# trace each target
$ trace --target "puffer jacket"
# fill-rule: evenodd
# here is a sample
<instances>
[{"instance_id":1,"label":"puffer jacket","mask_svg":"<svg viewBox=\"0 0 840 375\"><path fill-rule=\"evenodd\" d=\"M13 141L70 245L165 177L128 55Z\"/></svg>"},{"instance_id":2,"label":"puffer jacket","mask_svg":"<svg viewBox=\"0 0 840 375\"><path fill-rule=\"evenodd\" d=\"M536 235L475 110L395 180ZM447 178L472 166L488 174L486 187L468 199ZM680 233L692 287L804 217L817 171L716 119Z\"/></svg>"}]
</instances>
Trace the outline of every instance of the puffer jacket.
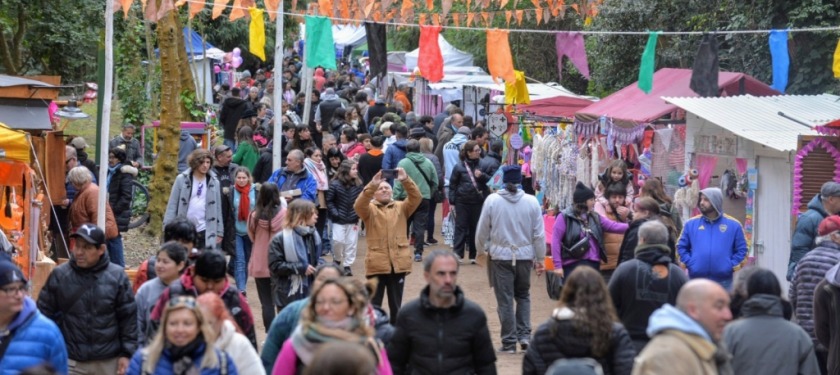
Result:
<instances>
[{"instance_id":1,"label":"puffer jacket","mask_svg":"<svg viewBox=\"0 0 840 375\"><path fill-rule=\"evenodd\" d=\"M304 275L308 265L315 267L325 262L321 255L321 241L318 231L314 230L307 234L302 233L300 228L292 228L293 236L302 237L308 259L306 264L301 260L294 262L288 261L286 257L284 238L285 233L281 232L273 237L269 245L269 252L268 257L275 305L281 308L292 302L308 296L314 279L313 275L305 276L304 284L300 290L292 291L293 285L292 275Z\"/></svg>"},{"instance_id":2,"label":"puffer jacket","mask_svg":"<svg viewBox=\"0 0 840 375\"><path fill-rule=\"evenodd\" d=\"M814 309L814 315L815 331L820 342L823 346L828 348L827 373L835 375L840 373L840 338L840 305L840 271L840 264L831 268L825 276L825 279L819 283L815 292Z\"/></svg>"},{"instance_id":3,"label":"puffer jacket","mask_svg":"<svg viewBox=\"0 0 840 375\"><path fill-rule=\"evenodd\" d=\"M816 246L815 240L817 236L817 229L821 221L829 215L823 207L820 195L818 193L807 205L808 210L798 217L795 229L791 241L791 250L787 276L788 282L793 279L797 262Z\"/></svg>"},{"instance_id":4,"label":"puffer jacket","mask_svg":"<svg viewBox=\"0 0 840 375\"><path fill-rule=\"evenodd\" d=\"M793 279L790 285L789 298L794 310L797 322L805 330L815 343L818 341L814 330L813 309L815 291L818 283L824 279L827 271L840 262L840 245L830 240L823 242L817 247L807 253L797 264Z\"/></svg>"},{"instance_id":5,"label":"puffer jacket","mask_svg":"<svg viewBox=\"0 0 840 375\"><path fill-rule=\"evenodd\" d=\"M354 207L359 216L363 221L367 229L367 241L368 247L365 257L365 273L367 277L384 274L399 273L410 273L412 267L413 251L409 246L407 235L407 220L422 202L422 197L417 186L410 178L406 178L402 183L408 197L403 201L393 201L383 204L373 200L374 194L379 185L372 182L366 185L361 195L356 199Z\"/></svg>"},{"instance_id":6,"label":"puffer jacket","mask_svg":"<svg viewBox=\"0 0 840 375\"><path fill-rule=\"evenodd\" d=\"M632 370L635 351L628 333L620 323L613 323L611 337L610 353L603 357L597 357L592 352L591 336L577 334L573 323L574 312L565 307L556 309L549 320L539 326L535 332L523 360L522 369L522 374L544 374L549 366L556 360L566 358L592 358L598 361L604 370L604 374L629 375Z\"/></svg>"},{"instance_id":7,"label":"puffer jacket","mask_svg":"<svg viewBox=\"0 0 840 375\"><path fill-rule=\"evenodd\" d=\"M267 373L271 373L279 353L284 343L291 335L298 323L302 311L309 301L309 296L305 298L295 301L284 307L275 317L271 324L262 348L260 356L264 369Z\"/></svg>"},{"instance_id":8,"label":"puffer jacket","mask_svg":"<svg viewBox=\"0 0 840 375\"><path fill-rule=\"evenodd\" d=\"M214 368L200 368L196 374L201 375L238 375L239 373L235 364L232 358L221 350L213 348L213 350L218 360L219 365ZM157 375L175 374L172 361L171 361L168 349L163 349L163 351L153 373ZM127 375L142 375L146 373L142 369L144 362L144 348L136 351L132 357L127 371ZM200 348L196 350L192 356L194 366L199 366L202 360L206 350L206 344L202 344ZM222 364L227 368L222 370Z\"/></svg>"},{"instance_id":9,"label":"puffer jacket","mask_svg":"<svg viewBox=\"0 0 840 375\"><path fill-rule=\"evenodd\" d=\"M648 221L657 219L650 217L648 218L635 220L629 223L629 227L625 233L620 246L618 264L619 265L624 262L634 258L634 251L638 244L638 232L641 225ZM672 262L676 262L676 240L675 236L669 236L667 247L668 246L670 250L670 255Z\"/></svg>"},{"instance_id":10,"label":"puffer jacket","mask_svg":"<svg viewBox=\"0 0 840 375\"><path fill-rule=\"evenodd\" d=\"M67 353L63 337L59 329L53 321L45 317L37 309L36 304L30 297L24 297L22 311L15 316L7 328L7 332L13 332L14 336L5 353L0 359L0 375L16 375L25 369L44 363L50 364L61 374L67 373L68 369ZM6 340L6 336L0 335L0 341Z\"/></svg>"},{"instance_id":11,"label":"puffer jacket","mask_svg":"<svg viewBox=\"0 0 840 375\"><path fill-rule=\"evenodd\" d=\"M624 233L615 233L605 232L603 235L603 245L607 258L606 262L602 260L600 267L600 271L608 271L613 270L617 267L620 253L620 248L624 238ZM615 222L626 223L629 225L628 218L621 219L619 215L615 212L609 204L603 206L600 202L596 202L595 207L595 211L611 220Z\"/></svg>"},{"instance_id":12,"label":"puffer jacket","mask_svg":"<svg viewBox=\"0 0 840 375\"><path fill-rule=\"evenodd\" d=\"M475 170L479 170L479 159L473 159L465 161L469 167L469 171L465 166L463 161L455 164L449 179L449 189L448 198L451 204L480 204L484 202L486 196L490 194L487 183L492 176L483 173L478 177L474 177ZM472 179L475 179L475 185L473 184Z\"/></svg>"},{"instance_id":13,"label":"puffer jacket","mask_svg":"<svg viewBox=\"0 0 840 375\"><path fill-rule=\"evenodd\" d=\"M137 169L129 165L123 165L114 171L108 186L108 195L109 203L115 215L116 224L119 231L124 232L128 230L128 226L131 219L131 206L133 194L132 183L138 172Z\"/></svg>"},{"instance_id":14,"label":"puffer jacket","mask_svg":"<svg viewBox=\"0 0 840 375\"><path fill-rule=\"evenodd\" d=\"M261 364L255 348L251 346L247 338L242 334L237 332L233 323L229 320L223 321L221 331L215 343L215 347L224 351L233 361L239 373L251 375L264 375L265 371Z\"/></svg>"},{"instance_id":15,"label":"puffer jacket","mask_svg":"<svg viewBox=\"0 0 840 375\"><path fill-rule=\"evenodd\" d=\"M285 199L280 199L281 207L271 221L256 218L256 213L252 212L249 216L248 227L248 235L252 242L251 256L248 265L248 275L255 278L269 278L271 274L268 267L268 262L269 244L272 238L283 229L282 223L285 217L286 211L286 204Z\"/></svg>"},{"instance_id":16,"label":"puffer jacket","mask_svg":"<svg viewBox=\"0 0 840 375\"><path fill-rule=\"evenodd\" d=\"M90 183L80 191L77 194L69 207L69 221L71 228L71 233L83 224L88 223L97 223L98 199L99 187L93 183ZM106 201L106 224L104 231L107 239L111 239L116 238L119 234L119 230L111 206Z\"/></svg>"},{"instance_id":17,"label":"puffer jacket","mask_svg":"<svg viewBox=\"0 0 840 375\"><path fill-rule=\"evenodd\" d=\"M216 177L215 172L211 169L206 176L206 195L205 220L206 224L205 233L205 241L206 249L200 250L220 250L221 246L217 241L217 237L224 237L224 224L222 218L222 193L219 180ZM193 180L192 169L190 167L182 173L178 174L172 188L164 216L163 223L164 227L176 218L186 218L189 208L189 202L191 197Z\"/></svg>"},{"instance_id":18,"label":"puffer jacket","mask_svg":"<svg viewBox=\"0 0 840 375\"><path fill-rule=\"evenodd\" d=\"M348 186L336 179L330 182L329 189L326 191L325 198L330 219L336 224L354 224L359 221L359 217L354 208L355 202L365 187L361 184Z\"/></svg>"},{"instance_id":19,"label":"puffer jacket","mask_svg":"<svg viewBox=\"0 0 840 375\"><path fill-rule=\"evenodd\" d=\"M121 357L130 358L137 348L137 311L129 280L123 268L110 262L107 255L103 255L95 265L87 269L78 267L74 258L54 269L40 292L37 304L40 311L58 325L65 339L69 359L83 362ZM77 299L71 300L81 287L85 289Z\"/></svg>"},{"instance_id":20,"label":"puffer jacket","mask_svg":"<svg viewBox=\"0 0 840 375\"><path fill-rule=\"evenodd\" d=\"M496 358L489 332L486 317L482 309L475 303L466 299L460 287L455 288L456 303L448 308L440 308L433 306L429 300L430 287L426 286L421 292L419 299L412 300L401 308L397 320L394 334L387 348L388 355L394 374L496 374L495 362Z\"/></svg>"}]
</instances>

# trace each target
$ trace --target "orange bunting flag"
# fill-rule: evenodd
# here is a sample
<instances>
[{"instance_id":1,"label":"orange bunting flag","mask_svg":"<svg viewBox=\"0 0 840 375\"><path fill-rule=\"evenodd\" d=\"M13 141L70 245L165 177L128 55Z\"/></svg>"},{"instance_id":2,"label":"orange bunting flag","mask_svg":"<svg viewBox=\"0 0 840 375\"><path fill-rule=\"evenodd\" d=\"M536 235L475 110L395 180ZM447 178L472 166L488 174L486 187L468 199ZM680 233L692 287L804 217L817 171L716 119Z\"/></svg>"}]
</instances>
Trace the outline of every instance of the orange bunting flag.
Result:
<instances>
[{"instance_id":1,"label":"orange bunting flag","mask_svg":"<svg viewBox=\"0 0 840 375\"><path fill-rule=\"evenodd\" d=\"M212 19L216 19L217 18L222 14L226 7L229 2L229 0L215 0L214 3L212 11Z\"/></svg>"},{"instance_id":2,"label":"orange bunting flag","mask_svg":"<svg viewBox=\"0 0 840 375\"><path fill-rule=\"evenodd\" d=\"M319 9L321 17L322 16L329 17L334 17L333 2L332 0L318 0Z\"/></svg>"},{"instance_id":3,"label":"orange bunting flag","mask_svg":"<svg viewBox=\"0 0 840 375\"><path fill-rule=\"evenodd\" d=\"M383 18L382 14L380 10L376 10L372 16L372 19L376 22L382 22L382 18Z\"/></svg>"},{"instance_id":4,"label":"orange bunting flag","mask_svg":"<svg viewBox=\"0 0 840 375\"><path fill-rule=\"evenodd\" d=\"M507 10L505 13L506 24L509 28L511 18L513 13L512 11Z\"/></svg>"},{"instance_id":5,"label":"orange bunting flag","mask_svg":"<svg viewBox=\"0 0 840 375\"><path fill-rule=\"evenodd\" d=\"M172 0L162 0L159 9L157 6L156 1L152 0L148 1L145 12L145 16L148 21L155 23L157 22L170 11L174 9L174 5Z\"/></svg>"},{"instance_id":6,"label":"orange bunting flag","mask_svg":"<svg viewBox=\"0 0 840 375\"><path fill-rule=\"evenodd\" d=\"M381 8L383 13L386 13L390 7L393 1L394 0L381 0Z\"/></svg>"},{"instance_id":7,"label":"orange bunting flag","mask_svg":"<svg viewBox=\"0 0 840 375\"><path fill-rule=\"evenodd\" d=\"M466 9L469 10L470 8L471 0L466 0Z\"/></svg>"},{"instance_id":8,"label":"orange bunting flag","mask_svg":"<svg viewBox=\"0 0 840 375\"><path fill-rule=\"evenodd\" d=\"M538 7L535 11L536 23L538 26L541 22L543 17L543 9Z\"/></svg>"},{"instance_id":9,"label":"orange bunting flag","mask_svg":"<svg viewBox=\"0 0 840 375\"><path fill-rule=\"evenodd\" d=\"M410 0L403 0L401 12L401 15L403 22L408 22L413 19L414 9L414 3Z\"/></svg>"},{"instance_id":10,"label":"orange bunting flag","mask_svg":"<svg viewBox=\"0 0 840 375\"><path fill-rule=\"evenodd\" d=\"M268 14L270 21L275 21L280 0L265 0L265 3L266 11ZM293 6L295 5L296 1L293 1ZM291 9L294 10L294 8Z\"/></svg>"},{"instance_id":11,"label":"orange bunting flag","mask_svg":"<svg viewBox=\"0 0 840 375\"><path fill-rule=\"evenodd\" d=\"M573 3L571 6L571 8L575 10L579 15L580 13L579 7L577 3Z\"/></svg>"},{"instance_id":12,"label":"orange bunting flag","mask_svg":"<svg viewBox=\"0 0 840 375\"><path fill-rule=\"evenodd\" d=\"M484 21L485 27L490 27L490 20L488 12L481 12L480 14Z\"/></svg>"},{"instance_id":13,"label":"orange bunting flag","mask_svg":"<svg viewBox=\"0 0 840 375\"><path fill-rule=\"evenodd\" d=\"M454 23L456 27L460 27L460 13L453 13L452 15L453 23Z\"/></svg>"},{"instance_id":14,"label":"orange bunting flag","mask_svg":"<svg viewBox=\"0 0 840 375\"><path fill-rule=\"evenodd\" d=\"M368 3L364 9L364 15L366 19L369 18L374 7L375 3L375 1L370 1L372 2Z\"/></svg>"},{"instance_id":15,"label":"orange bunting flag","mask_svg":"<svg viewBox=\"0 0 840 375\"><path fill-rule=\"evenodd\" d=\"M204 0L191 0L190 4L189 5L189 19L193 19L195 15L201 12L204 8L205 4Z\"/></svg>"},{"instance_id":16,"label":"orange bunting flag","mask_svg":"<svg viewBox=\"0 0 840 375\"><path fill-rule=\"evenodd\" d=\"M179 8L184 5L187 1L188 0L177 0L174 7Z\"/></svg>"},{"instance_id":17,"label":"orange bunting flag","mask_svg":"<svg viewBox=\"0 0 840 375\"><path fill-rule=\"evenodd\" d=\"M350 19L350 15L349 0L340 0L339 7L339 9L340 17L344 19Z\"/></svg>"},{"instance_id":18,"label":"orange bunting flag","mask_svg":"<svg viewBox=\"0 0 840 375\"><path fill-rule=\"evenodd\" d=\"M427 13L421 13L419 16L418 20L418 24L421 25L421 26L426 24Z\"/></svg>"},{"instance_id":19,"label":"orange bunting flag","mask_svg":"<svg viewBox=\"0 0 840 375\"><path fill-rule=\"evenodd\" d=\"M428 11L432 11L434 7L434 0L426 0L426 7Z\"/></svg>"},{"instance_id":20,"label":"orange bunting flag","mask_svg":"<svg viewBox=\"0 0 840 375\"><path fill-rule=\"evenodd\" d=\"M254 7L256 2L253 0L235 0L229 17L230 21L234 21L241 18L249 17L247 10L247 8Z\"/></svg>"},{"instance_id":21,"label":"orange bunting flag","mask_svg":"<svg viewBox=\"0 0 840 375\"><path fill-rule=\"evenodd\" d=\"M444 18L448 15L450 11L452 6L453 0L441 0L441 4L442 12Z\"/></svg>"},{"instance_id":22,"label":"orange bunting flag","mask_svg":"<svg viewBox=\"0 0 840 375\"><path fill-rule=\"evenodd\" d=\"M422 76L433 83L439 82L444 77L443 68L444 64L441 50L439 44L439 36L442 26L420 26L420 33L418 63L418 68Z\"/></svg>"},{"instance_id":23,"label":"orange bunting flag","mask_svg":"<svg viewBox=\"0 0 840 375\"><path fill-rule=\"evenodd\" d=\"M502 9L506 6L509 0L501 0L499 8Z\"/></svg>"},{"instance_id":24,"label":"orange bunting flag","mask_svg":"<svg viewBox=\"0 0 840 375\"><path fill-rule=\"evenodd\" d=\"M435 26L440 26L440 15L436 13L434 13L431 15L432 23Z\"/></svg>"},{"instance_id":25,"label":"orange bunting flag","mask_svg":"<svg viewBox=\"0 0 840 375\"><path fill-rule=\"evenodd\" d=\"M466 23L467 27L470 27L472 23L475 16L475 13L467 13L467 21Z\"/></svg>"},{"instance_id":26,"label":"orange bunting flag","mask_svg":"<svg viewBox=\"0 0 840 375\"><path fill-rule=\"evenodd\" d=\"M515 17L519 26L521 26L522 21L524 12L523 10L516 10L515 13Z\"/></svg>"},{"instance_id":27,"label":"orange bunting flag","mask_svg":"<svg viewBox=\"0 0 840 375\"><path fill-rule=\"evenodd\" d=\"M134 0L114 0L114 12L118 12L119 10L123 10L124 14L124 18L127 18L128 13L130 9L132 1Z\"/></svg>"},{"instance_id":28,"label":"orange bunting flag","mask_svg":"<svg viewBox=\"0 0 840 375\"><path fill-rule=\"evenodd\" d=\"M531 0L531 1L535 8L539 8L540 6L540 1L538 0Z\"/></svg>"},{"instance_id":29,"label":"orange bunting flag","mask_svg":"<svg viewBox=\"0 0 840 375\"><path fill-rule=\"evenodd\" d=\"M492 79L497 83L499 77L512 84L516 79L509 42L509 30L489 29L486 31L487 41L486 52L488 68Z\"/></svg>"}]
</instances>

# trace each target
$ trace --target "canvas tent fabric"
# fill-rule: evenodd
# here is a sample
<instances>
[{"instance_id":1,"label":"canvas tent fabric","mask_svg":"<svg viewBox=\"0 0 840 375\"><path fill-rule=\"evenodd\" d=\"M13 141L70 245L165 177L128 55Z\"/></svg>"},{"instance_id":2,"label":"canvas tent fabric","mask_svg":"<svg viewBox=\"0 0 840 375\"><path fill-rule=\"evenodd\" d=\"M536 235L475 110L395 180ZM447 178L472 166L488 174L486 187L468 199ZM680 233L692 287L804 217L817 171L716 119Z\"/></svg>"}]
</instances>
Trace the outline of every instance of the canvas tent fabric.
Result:
<instances>
[{"instance_id":1,"label":"canvas tent fabric","mask_svg":"<svg viewBox=\"0 0 840 375\"><path fill-rule=\"evenodd\" d=\"M366 43L366 32L364 26L346 25L333 25L332 30L335 48L340 50L347 46L356 47Z\"/></svg>"},{"instance_id":2,"label":"canvas tent fabric","mask_svg":"<svg viewBox=\"0 0 840 375\"><path fill-rule=\"evenodd\" d=\"M26 133L21 131L14 130L0 121L0 149L4 155L1 159L23 162L27 164L30 162L30 149L29 142L26 137Z\"/></svg>"},{"instance_id":3,"label":"canvas tent fabric","mask_svg":"<svg viewBox=\"0 0 840 375\"><path fill-rule=\"evenodd\" d=\"M697 97L698 95L689 87L692 73L691 69L662 68L653 75L653 88L650 94L646 94L639 89L637 81L626 87L577 112L575 116L576 121L583 122L591 122L603 116L611 117L615 124L624 127L634 127L640 124L653 122L677 110L677 106L666 102L662 97ZM720 96L729 96L747 94L758 96L768 96L781 94L770 86L746 74L734 72L720 72L718 83Z\"/></svg>"},{"instance_id":4,"label":"canvas tent fabric","mask_svg":"<svg viewBox=\"0 0 840 375\"><path fill-rule=\"evenodd\" d=\"M472 67L474 64L472 55L457 49L446 41L442 35L438 35L438 42L444 62L444 66L449 67L455 66L468 67ZM405 58L407 71L412 71L417 65L419 54L419 49L406 53Z\"/></svg>"}]
</instances>

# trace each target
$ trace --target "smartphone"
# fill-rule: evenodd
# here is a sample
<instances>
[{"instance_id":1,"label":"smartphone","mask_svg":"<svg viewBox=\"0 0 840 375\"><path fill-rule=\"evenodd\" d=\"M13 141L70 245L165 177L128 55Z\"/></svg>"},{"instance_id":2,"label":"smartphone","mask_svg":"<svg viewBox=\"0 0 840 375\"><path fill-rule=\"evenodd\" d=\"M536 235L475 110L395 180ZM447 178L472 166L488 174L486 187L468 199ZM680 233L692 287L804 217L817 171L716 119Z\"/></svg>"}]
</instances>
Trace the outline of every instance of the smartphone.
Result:
<instances>
[{"instance_id":1,"label":"smartphone","mask_svg":"<svg viewBox=\"0 0 840 375\"><path fill-rule=\"evenodd\" d=\"M396 169L382 169L381 172L381 177L385 179L396 179L398 174Z\"/></svg>"}]
</instances>

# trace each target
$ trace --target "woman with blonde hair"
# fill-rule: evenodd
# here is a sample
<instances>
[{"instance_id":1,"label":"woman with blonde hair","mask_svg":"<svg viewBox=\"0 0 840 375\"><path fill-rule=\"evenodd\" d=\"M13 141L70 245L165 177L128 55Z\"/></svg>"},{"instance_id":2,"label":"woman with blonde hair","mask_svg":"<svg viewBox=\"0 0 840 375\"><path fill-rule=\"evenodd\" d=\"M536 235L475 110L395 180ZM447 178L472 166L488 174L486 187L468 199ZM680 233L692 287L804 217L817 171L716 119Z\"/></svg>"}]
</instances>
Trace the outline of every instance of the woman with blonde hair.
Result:
<instances>
[{"instance_id":1,"label":"woman with blonde hair","mask_svg":"<svg viewBox=\"0 0 840 375\"><path fill-rule=\"evenodd\" d=\"M363 345L376 359L377 373L381 375L392 373L385 349L379 341L374 338L374 330L370 325L365 323L367 308L366 293L353 283L351 278L345 278L327 280L314 291L307 305L302 312L300 322L290 338L286 340L273 367L272 374L299 374L312 364L315 352L323 345L332 342L348 342Z\"/></svg>"},{"instance_id":2,"label":"woman with blonde hair","mask_svg":"<svg viewBox=\"0 0 840 375\"><path fill-rule=\"evenodd\" d=\"M265 370L261 364L259 356L247 337L243 334L230 315L221 298L213 292L205 292L197 298L197 302L204 317L216 336L214 344L216 348L221 350L231 357L239 373L258 375L265 375Z\"/></svg>"},{"instance_id":3,"label":"woman with blonde hair","mask_svg":"<svg viewBox=\"0 0 840 375\"><path fill-rule=\"evenodd\" d=\"M283 224L283 230L272 239L269 245L269 266L273 288L275 305L280 309L292 302L307 297L314 278L315 268L325 262L321 257L321 239L315 227L318 217L318 212L313 202L301 199L297 199L289 203Z\"/></svg>"},{"instance_id":4,"label":"woman with blonde hair","mask_svg":"<svg viewBox=\"0 0 840 375\"><path fill-rule=\"evenodd\" d=\"M591 358L599 362L604 370L604 374L630 375L636 353L628 333L620 323L605 283L599 271L590 267L578 267L569 275L563 288L560 300L551 317L536 330L525 355L522 370L522 374L544 374L549 366L558 359Z\"/></svg>"},{"instance_id":5,"label":"woman with blonde hair","mask_svg":"<svg viewBox=\"0 0 840 375\"><path fill-rule=\"evenodd\" d=\"M196 304L196 299L190 296L180 296L169 300L161 318L161 327L152 341L147 347L137 350L131 360L127 373L129 375L154 374L158 375L163 374L183 375L190 374L213 375L238 375L237 369L232 359L224 352L211 346L216 339L215 334Z\"/></svg>"}]
</instances>

